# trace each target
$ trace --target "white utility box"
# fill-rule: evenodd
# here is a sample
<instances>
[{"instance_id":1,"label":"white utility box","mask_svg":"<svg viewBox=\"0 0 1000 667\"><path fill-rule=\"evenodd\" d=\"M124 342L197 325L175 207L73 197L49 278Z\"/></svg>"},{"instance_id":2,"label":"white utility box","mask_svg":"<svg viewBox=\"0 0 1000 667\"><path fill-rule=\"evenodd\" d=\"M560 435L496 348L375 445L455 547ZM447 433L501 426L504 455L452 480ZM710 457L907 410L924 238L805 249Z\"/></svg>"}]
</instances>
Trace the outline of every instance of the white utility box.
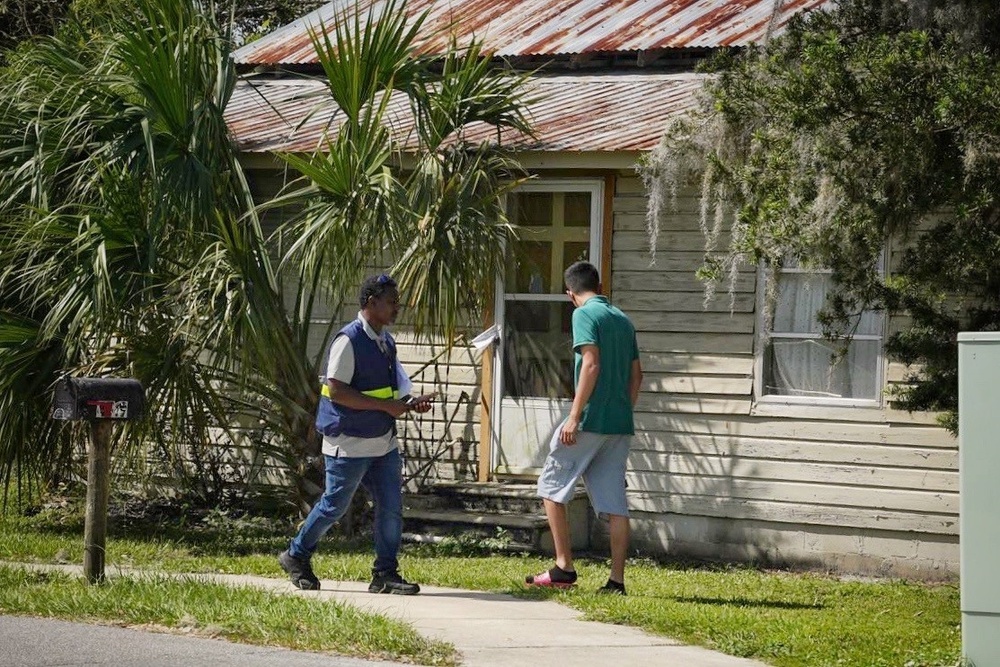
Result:
<instances>
[{"instance_id":1,"label":"white utility box","mask_svg":"<svg viewBox=\"0 0 1000 667\"><path fill-rule=\"evenodd\" d=\"M969 332L959 334L959 457L960 479L960 554L962 645L963 655L971 667L991 667L1000 665L1000 332Z\"/></svg>"}]
</instances>

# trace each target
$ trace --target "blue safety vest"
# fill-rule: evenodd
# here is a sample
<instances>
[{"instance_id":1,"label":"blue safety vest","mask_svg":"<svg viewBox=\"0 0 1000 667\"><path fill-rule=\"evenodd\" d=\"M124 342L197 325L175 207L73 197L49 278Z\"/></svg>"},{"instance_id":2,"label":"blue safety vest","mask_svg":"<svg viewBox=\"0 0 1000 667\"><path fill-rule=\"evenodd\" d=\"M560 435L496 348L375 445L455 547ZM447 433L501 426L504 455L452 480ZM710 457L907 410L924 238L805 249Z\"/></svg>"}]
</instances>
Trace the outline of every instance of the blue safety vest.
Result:
<instances>
[{"instance_id":1,"label":"blue safety vest","mask_svg":"<svg viewBox=\"0 0 1000 667\"><path fill-rule=\"evenodd\" d=\"M381 351L376 341L368 336L361 321L357 319L343 328L336 337L347 336L351 343L355 360L355 370L349 385L361 393L372 397L386 399L400 398L396 374L396 346L390 335L385 334L386 352ZM395 433L395 419L387 413L379 410L356 410L331 401L329 386L325 382L322 387L316 420L316 428L322 435L334 437L341 435L370 438L384 435L391 430Z\"/></svg>"}]
</instances>

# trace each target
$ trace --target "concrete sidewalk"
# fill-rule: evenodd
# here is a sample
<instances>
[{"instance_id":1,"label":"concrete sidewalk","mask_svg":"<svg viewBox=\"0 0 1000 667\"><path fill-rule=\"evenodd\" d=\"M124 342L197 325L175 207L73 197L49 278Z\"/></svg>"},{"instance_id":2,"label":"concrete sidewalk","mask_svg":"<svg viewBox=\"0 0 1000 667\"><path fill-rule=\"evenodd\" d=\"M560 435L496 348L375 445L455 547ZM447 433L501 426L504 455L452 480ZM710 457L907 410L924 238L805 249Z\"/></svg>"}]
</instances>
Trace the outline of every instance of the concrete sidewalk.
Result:
<instances>
[{"instance_id":1,"label":"concrete sidewalk","mask_svg":"<svg viewBox=\"0 0 1000 667\"><path fill-rule=\"evenodd\" d=\"M450 642L461 654L464 667L534 667L541 664L562 667L602 667L612 664L673 667L765 667L762 663L687 645L633 628L581 620L578 612L552 601L524 600L507 595L425 586L417 596L374 595L367 592L367 583L323 580L321 591L298 591L287 580L241 575L193 574L179 576L236 586L252 586L276 592L315 598L340 600L362 610L398 619L411 625L424 636ZM58 569L82 575L80 567L24 565L31 568ZM108 568L109 577L114 575L114 568Z\"/></svg>"}]
</instances>

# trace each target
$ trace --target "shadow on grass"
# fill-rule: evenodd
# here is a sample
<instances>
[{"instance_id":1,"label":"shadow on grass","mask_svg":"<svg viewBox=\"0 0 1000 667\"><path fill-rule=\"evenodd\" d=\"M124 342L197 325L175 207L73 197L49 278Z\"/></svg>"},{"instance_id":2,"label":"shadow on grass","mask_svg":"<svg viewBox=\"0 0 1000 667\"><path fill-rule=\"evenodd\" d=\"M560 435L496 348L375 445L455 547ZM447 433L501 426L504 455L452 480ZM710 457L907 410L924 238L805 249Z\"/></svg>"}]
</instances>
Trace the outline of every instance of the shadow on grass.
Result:
<instances>
[{"instance_id":1,"label":"shadow on grass","mask_svg":"<svg viewBox=\"0 0 1000 667\"><path fill-rule=\"evenodd\" d=\"M749 608L779 609L801 611L813 610L818 611L825 609L825 605L819 603L809 604L782 601L739 598L726 599L695 596L683 597L664 595L653 595L630 592L627 598L613 598L615 599L658 600L695 605L706 605L718 607ZM552 589L524 588L519 589L513 588L507 594L518 599L528 601L540 601L549 600L558 601L568 596L577 596L600 597L608 599L607 596L599 596L596 591L579 588L568 591L559 591Z\"/></svg>"},{"instance_id":2,"label":"shadow on grass","mask_svg":"<svg viewBox=\"0 0 1000 667\"><path fill-rule=\"evenodd\" d=\"M656 596L665 599L671 599L680 603L704 604L709 605L743 607L752 607L801 610L811 609L816 610L824 609L825 605L818 603L809 604L781 601L740 598L713 598L698 596Z\"/></svg>"}]
</instances>

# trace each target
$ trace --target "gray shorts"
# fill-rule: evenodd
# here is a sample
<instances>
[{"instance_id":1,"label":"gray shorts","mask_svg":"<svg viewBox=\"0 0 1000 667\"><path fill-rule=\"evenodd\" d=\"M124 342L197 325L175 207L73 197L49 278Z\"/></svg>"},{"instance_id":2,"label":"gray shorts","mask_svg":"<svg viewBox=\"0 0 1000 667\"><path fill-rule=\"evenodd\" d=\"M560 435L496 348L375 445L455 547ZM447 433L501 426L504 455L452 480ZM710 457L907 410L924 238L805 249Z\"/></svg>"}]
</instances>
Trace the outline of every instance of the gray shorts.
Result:
<instances>
[{"instance_id":1,"label":"gray shorts","mask_svg":"<svg viewBox=\"0 0 1000 667\"><path fill-rule=\"evenodd\" d=\"M576 444L569 446L560 443L561 423L550 441L550 452L546 459L538 484L538 496L561 503L567 503L572 497L579 479L583 477L591 504L598 515L613 515L628 516L625 475L628 455L633 435L603 434L578 431Z\"/></svg>"}]
</instances>

